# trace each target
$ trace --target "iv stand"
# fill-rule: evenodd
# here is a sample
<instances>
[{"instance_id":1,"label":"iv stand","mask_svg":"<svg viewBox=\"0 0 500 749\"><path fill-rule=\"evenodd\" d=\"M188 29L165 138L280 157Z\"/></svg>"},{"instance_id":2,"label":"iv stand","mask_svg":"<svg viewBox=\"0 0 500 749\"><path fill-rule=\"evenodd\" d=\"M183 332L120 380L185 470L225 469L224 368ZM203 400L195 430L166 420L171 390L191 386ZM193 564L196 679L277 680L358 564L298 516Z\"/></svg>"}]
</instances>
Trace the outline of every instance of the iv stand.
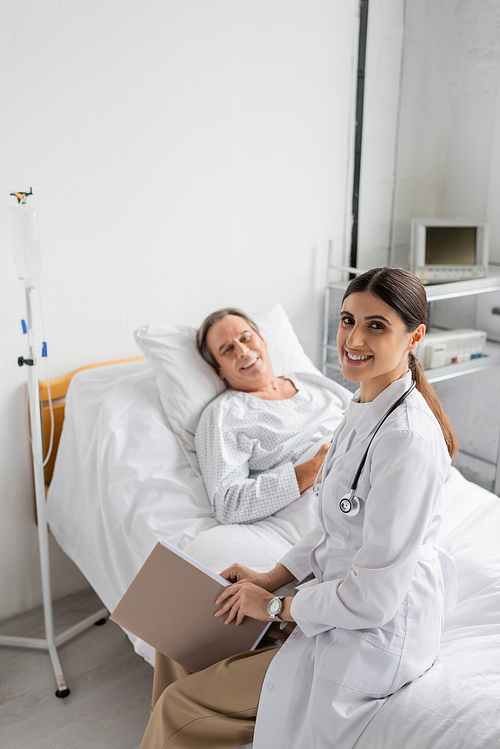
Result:
<instances>
[{"instance_id":1,"label":"iv stand","mask_svg":"<svg viewBox=\"0 0 500 749\"><path fill-rule=\"evenodd\" d=\"M60 698L67 697L71 693L67 686L57 652L57 647L79 634L92 625L103 622L109 613L103 608L85 618L75 625L55 636L54 631L50 573L48 528L46 519L45 482L43 460L42 427L37 372L36 350L32 316L31 295L32 287L25 288L29 353L29 359L18 359L19 365L28 364L28 382L35 496L38 526L38 532L45 632L45 638L31 638L0 635L0 646L21 647L48 650L57 685L56 696Z\"/></svg>"}]
</instances>

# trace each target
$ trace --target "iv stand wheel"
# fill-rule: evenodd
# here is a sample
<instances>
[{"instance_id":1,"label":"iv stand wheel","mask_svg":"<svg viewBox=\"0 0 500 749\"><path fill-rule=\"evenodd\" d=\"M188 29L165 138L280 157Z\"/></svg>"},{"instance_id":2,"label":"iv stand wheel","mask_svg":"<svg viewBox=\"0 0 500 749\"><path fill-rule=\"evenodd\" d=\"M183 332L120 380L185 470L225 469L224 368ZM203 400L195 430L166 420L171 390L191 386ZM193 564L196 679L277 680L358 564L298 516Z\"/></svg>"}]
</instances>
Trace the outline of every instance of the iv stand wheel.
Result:
<instances>
[{"instance_id":1,"label":"iv stand wheel","mask_svg":"<svg viewBox=\"0 0 500 749\"><path fill-rule=\"evenodd\" d=\"M94 626L102 626L107 623L107 618L102 618L95 622L94 621Z\"/></svg>"},{"instance_id":2,"label":"iv stand wheel","mask_svg":"<svg viewBox=\"0 0 500 749\"><path fill-rule=\"evenodd\" d=\"M67 687L63 689L59 689L55 692L55 696L59 698L63 698L67 697L70 693L70 691Z\"/></svg>"}]
</instances>

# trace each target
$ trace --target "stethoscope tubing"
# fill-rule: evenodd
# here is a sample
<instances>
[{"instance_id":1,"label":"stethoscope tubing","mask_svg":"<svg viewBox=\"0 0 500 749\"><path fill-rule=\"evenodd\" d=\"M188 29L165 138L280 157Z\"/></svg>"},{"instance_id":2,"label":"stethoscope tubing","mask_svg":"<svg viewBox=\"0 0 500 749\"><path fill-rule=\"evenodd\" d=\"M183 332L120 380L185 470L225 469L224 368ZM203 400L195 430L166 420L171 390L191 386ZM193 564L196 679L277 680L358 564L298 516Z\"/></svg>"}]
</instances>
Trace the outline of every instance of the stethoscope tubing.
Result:
<instances>
[{"instance_id":1,"label":"stethoscope tubing","mask_svg":"<svg viewBox=\"0 0 500 749\"><path fill-rule=\"evenodd\" d=\"M358 466L357 470L350 488L350 494L345 496L340 500L339 507L344 514L353 513L354 510L359 511L359 500L355 497L355 493L359 478L364 467L370 447L377 433L387 419L407 398L416 386L416 383L413 379L411 385L400 398L395 401L378 424L371 438L363 456ZM313 490L317 496L319 493L319 478L324 468L329 453L327 453L319 470L313 485ZM350 503L350 505L344 504L342 503Z\"/></svg>"}]
</instances>

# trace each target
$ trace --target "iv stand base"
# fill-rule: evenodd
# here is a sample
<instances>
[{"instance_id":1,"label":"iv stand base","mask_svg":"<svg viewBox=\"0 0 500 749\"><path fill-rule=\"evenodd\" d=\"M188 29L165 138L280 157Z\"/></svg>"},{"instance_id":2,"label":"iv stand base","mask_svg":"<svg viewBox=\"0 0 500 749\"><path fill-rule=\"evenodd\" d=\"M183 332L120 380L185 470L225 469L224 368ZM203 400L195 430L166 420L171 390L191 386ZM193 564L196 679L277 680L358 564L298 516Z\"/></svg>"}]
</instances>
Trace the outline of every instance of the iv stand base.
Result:
<instances>
[{"instance_id":1,"label":"iv stand base","mask_svg":"<svg viewBox=\"0 0 500 749\"><path fill-rule=\"evenodd\" d=\"M100 623L107 619L108 612L105 608L101 608L74 625L55 636L49 639L45 638L35 638L0 635L0 646L48 650L58 689L55 693L56 697L63 698L69 695L70 691L67 686L57 652L57 647L78 635L93 625Z\"/></svg>"}]
</instances>

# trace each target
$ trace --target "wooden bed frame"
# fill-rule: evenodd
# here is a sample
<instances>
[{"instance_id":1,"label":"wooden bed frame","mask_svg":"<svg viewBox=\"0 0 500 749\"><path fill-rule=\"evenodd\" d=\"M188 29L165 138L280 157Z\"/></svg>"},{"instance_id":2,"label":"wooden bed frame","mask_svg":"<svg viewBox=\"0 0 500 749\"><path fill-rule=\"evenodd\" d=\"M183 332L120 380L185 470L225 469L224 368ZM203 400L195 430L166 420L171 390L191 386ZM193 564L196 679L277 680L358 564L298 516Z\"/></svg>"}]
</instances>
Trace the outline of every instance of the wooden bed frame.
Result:
<instances>
[{"instance_id":1,"label":"wooden bed frame","mask_svg":"<svg viewBox=\"0 0 500 749\"><path fill-rule=\"evenodd\" d=\"M47 455L50 443L51 425L51 419L49 401L49 385L54 419L54 431L52 452L45 468L45 484L47 492L52 476L64 419L65 399L70 382L76 373L86 369L142 360L147 357L134 357L136 358L106 362L84 366L60 378L39 383L44 455Z\"/></svg>"}]
</instances>

